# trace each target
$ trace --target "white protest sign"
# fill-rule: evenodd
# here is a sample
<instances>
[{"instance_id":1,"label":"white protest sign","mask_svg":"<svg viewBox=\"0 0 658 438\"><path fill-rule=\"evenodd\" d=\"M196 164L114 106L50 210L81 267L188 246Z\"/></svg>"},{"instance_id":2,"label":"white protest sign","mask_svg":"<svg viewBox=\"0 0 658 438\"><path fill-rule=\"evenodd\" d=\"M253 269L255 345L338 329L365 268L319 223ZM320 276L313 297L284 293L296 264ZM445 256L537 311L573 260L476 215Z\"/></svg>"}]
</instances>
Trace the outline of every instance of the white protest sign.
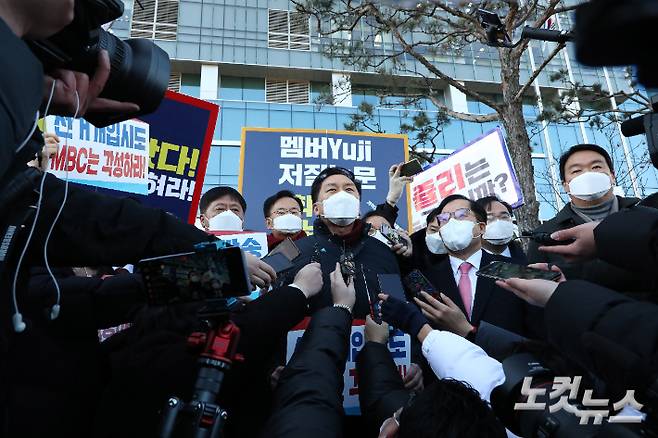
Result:
<instances>
[{"instance_id":1,"label":"white protest sign","mask_svg":"<svg viewBox=\"0 0 658 438\"><path fill-rule=\"evenodd\" d=\"M500 128L495 128L459 149L444 159L415 176L410 185L412 199L411 210L413 232L426 226L425 218L446 197L453 194L461 194L474 200L487 196L495 196L515 207L523 205L523 195Z\"/></svg>"},{"instance_id":2,"label":"white protest sign","mask_svg":"<svg viewBox=\"0 0 658 438\"><path fill-rule=\"evenodd\" d=\"M96 127L84 119L74 119L70 117L50 116L45 119L45 132L56 134L60 139L60 148L58 153L50 162L49 171L61 179L68 177L69 181L92 186L145 195L148 194L149 125L136 119L124 121L116 124L101 128Z\"/></svg>"},{"instance_id":3,"label":"white protest sign","mask_svg":"<svg viewBox=\"0 0 658 438\"><path fill-rule=\"evenodd\" d=\"M356 357L363 347L365 343L364 332L364 320L354 320L352 326L350 337L350 345L344 374L343 405L346 415L360 415L360 411L358 394L358 378L356 368ZM391 330L389 338L388 347L394 362L400 372L401 376L405 376L410 365L411 361L411 341L410 336L399 330ZM288 362L295 351L297 344L304 334L307 327L311 319L307 317L292 330L288 332L287 339L287 343L286 362Z\"/></svg>"},{"instance_id":4,"label":"white protest sign","mask_svg":"<svg viewBox=\"0 0 658 438\"><path fill-rule=\"evenodd\" d=\"M234 246L239 246L242 250L255 256L261 258L268 254L268 249L267 234L263 232L256 232L248 231L236 232L232 231L228 232L214 231L211 233L217 236L222 241Z\"/></svg>"}]
</instances>

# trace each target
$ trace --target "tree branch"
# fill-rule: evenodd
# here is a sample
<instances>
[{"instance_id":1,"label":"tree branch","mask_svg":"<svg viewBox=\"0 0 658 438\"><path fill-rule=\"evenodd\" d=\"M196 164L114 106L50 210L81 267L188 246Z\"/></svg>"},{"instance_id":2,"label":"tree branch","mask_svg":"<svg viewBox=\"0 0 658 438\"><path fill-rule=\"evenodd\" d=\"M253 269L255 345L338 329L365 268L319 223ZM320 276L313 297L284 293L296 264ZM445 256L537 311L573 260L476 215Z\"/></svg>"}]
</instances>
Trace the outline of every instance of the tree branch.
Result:
<instances>
[{"instance_id":1,"label":"tree branch","mask_svg":"<svg viewBox=\"0 0 658 438\"><path fill-rule=\"evenodd\" d=\"M441 102L433 95L429 95L428 97L432 102L436 106L446 113L449 116L459 120L472 122L483 123L499 120L500 118L499 113L494 113L483 115L479 115L463 113L455 111L451 109L446 106Z\"/></svg>"},{"instance_id":2,"label":"tree branch","mask_svg":"<svg viewBox=\"0 0 658 438\"><path fill-rule=\"evenodd\" d=\"M542 71L553 59L565 46L565 43L559 43L553 50L540 66L535 70L528 80L521 88L518 93L514 97L514 101L517 101L522 98L525 93Z\"/></svg>"},{"instance_id":3,"label":"tree branch","mask_svg":"<svg viewBox=\"0 0 658 438\"><path fill-rule=\"evenodd\" d=\"M387 26L389 30L393 33L398 41L403 47L405 52L409 54L417 60L431 72L440 79L444 80L465 94L489 106L495 110L500 112L500 109L498 105L490 99L466 87L451 77L445 74L423 56L414 50L413 47L408 44L397 28L385 18L377 8L370 4L371 10L376 19L381 23Z\"/></svg>"}]
</instances>

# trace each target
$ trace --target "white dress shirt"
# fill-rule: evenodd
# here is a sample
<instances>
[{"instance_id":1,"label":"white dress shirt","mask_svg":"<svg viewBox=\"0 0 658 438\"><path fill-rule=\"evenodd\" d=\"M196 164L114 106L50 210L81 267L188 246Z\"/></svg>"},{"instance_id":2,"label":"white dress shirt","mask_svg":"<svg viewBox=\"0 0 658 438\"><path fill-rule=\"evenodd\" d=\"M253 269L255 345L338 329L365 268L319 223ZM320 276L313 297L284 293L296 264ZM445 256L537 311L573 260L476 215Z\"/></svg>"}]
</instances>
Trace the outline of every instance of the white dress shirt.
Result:
<instances>
[{"instance_id":1,"label":"white dress shirt","mask_svg":"<svg viewBox=\"0 0 658 438\"><path fill-rule=\"evenodd\" d=\"M471 310L474 309L476 288L478 278L476 274L480 267L482 255L482 250L478 250L466 260L460 259L451 255L449 257L450 263L453 273L456 285L458 286L461 275L459 268L462 263L467 262L473 266L468 274L471 285Z\"/></svg>"}]
</instances>

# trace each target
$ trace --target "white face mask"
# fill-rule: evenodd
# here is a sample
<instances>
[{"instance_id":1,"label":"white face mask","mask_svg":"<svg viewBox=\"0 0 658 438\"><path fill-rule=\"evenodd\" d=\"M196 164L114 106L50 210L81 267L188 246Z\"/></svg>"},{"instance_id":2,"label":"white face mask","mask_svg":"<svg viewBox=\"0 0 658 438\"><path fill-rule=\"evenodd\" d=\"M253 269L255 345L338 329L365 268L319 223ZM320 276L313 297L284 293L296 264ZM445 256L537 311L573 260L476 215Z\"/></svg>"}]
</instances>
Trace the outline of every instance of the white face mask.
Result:
<instances>
[{"instance_id":1,"label":"white face mask","mask_svg":"<svg viewBox=\"0 0 658 438\"><path fill-rule=\"evenodd\" d=\"M323 208L323 217L338 226L346 226L351 224L359 217L360 211L360 201L354 196L344 191L340 191L322 202Z\"/></svg>"},{"instance_id":2,"label":"white face mask","mask_svg":"<svg viewBox=\"0 0 658 438\"><path fill-rule=\"evenodd\" d=\"M471 242L474 238L473 233L474 222L467 220L458 220L454 218L451 218L448 223L442 226L439 231L445 245L449 251L456 252L463 250L468 247Z\"/></svg>"},{"instance_id":3,"label":"white face mask","mask_svg":"<svg viewBox=\"0 0 658 438\"><path fill-rule=\"evenodd\" d=\"M447 254L448 250L446 248L439 232L432 233L426 233L425 240L427 246L430 252L437 255Z\"/></svg>"},{"instance_id":4,"label":"white face mask","mask_svg":"<svg viewBox=\"0 0 658 438\"><path fill-rule=\"evenodd\" d=\"M209 219L209 231L242 231L243 225L242 219L230 210L227 210Z\"/></svg>"},{"instance_id":5,"label":"white face mask","mask_svg":"<svg viewBox=\"0 0 658 438\"><path fill-rule=\"evenodd\" d=\"M275 217L273 220L273 229L283 233L294 234L298 232L302 229L302 219L295 215L289 213L284 215Z\"/></svg>"},{"instance_id":6,"label":"white face mask","mask_svg":"<svg viewBox=\"0 0 658 438\"><path fill-rule=\"evenodd\" d=\"M586 172L572 179L568 184L569 190L569 195L585 201L590 201L598 199L604 196L612 187L610 176L604 173L596 172Z\"/></svg>"},{"instance_id":7,"label":"white face mask","mask_svg":"<svg viewBox=\"0 0 658 438\"><path fill-rule=\"evenodd\" d=\"M511 241L514 237L514 225L512 222L504 220L496 220L486 225L486 230L482 238L494 245L505 245Z\"/></svg>"},{"instance_id":8,"label":"white face mask","mask_svg":"<svg viewBox=\"0 0 658 438\"><path fill-rule=\"evenodd\" d=\"M378 240L383 243L388 247L390 248L392 246L391 244L384 236L379 230L375 230L375 232L370 236Z\"/></svg>"}]
</instances>

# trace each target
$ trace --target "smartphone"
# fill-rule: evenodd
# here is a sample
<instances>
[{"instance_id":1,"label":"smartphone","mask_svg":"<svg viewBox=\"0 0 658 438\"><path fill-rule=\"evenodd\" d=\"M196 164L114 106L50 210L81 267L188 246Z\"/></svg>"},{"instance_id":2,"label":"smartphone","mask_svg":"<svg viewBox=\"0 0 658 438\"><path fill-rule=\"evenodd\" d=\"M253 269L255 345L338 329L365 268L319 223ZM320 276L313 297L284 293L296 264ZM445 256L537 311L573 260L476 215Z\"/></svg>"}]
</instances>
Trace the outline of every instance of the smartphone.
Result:
<instances>
[{"instance_id":1,"label":"smartphone","mask_svg":"<svg viewBox=\"0 0 658 438\"><path fill-rule=\"evenodd\" d=\"M167 305L171 304L196 302L249 295L251 290L251 285L248 277L244 255L240 247L215 248L213 244L213 249L205 249L194 252L184 253L141 260L138 265L144 282L147 294L147 304L152 305Z\"/></svg>"},{"instance_id":2,"label":"smartphone","mask_svg":"<svg viewBox=\"0 0 658 438\"><path fill-rule=\"evenodd\" d=\"M407 301L405 295L404 288L399 275L397 274L377 274L379 285L380 292L396 298L403 301Z\"/></svg>"},{"instance_id":3,"label":"smartphone","mask_svg":"<svg viewBox=\"0 0 658 438\"><path fill-rule=\"evenodd\" d=\"M410 177L415 175L423 171L422 167L420 163L416 158L405 163L400 166L400 176Z\"/></svg>"},{"instance_id":4,"label":"smartphone","mask_svg":"<svg viewBox=\"0 0 658 438\"><path fill-rule=\"evenodd\" d=\"M420 270L415 269L402 279L402 281L408 294L413 297L421 298L420 292L422 291L426 292L436 299L440 299L438 291L422 273Z\"/></svg>"},{"instance_id":5,"label":"smartphone","mask_svg":"<svg viewBox=\"0 0 658 438\"><path fill-rule=\"evenodd\" d=\"M380 232L392 246L400 243L404 243L402 238L393 228L386 224L382 224L380 228Z\"/></svg>"},{"instance_id":6,"label":"smartphone","mask_svg":"<svg viewBox=\"0 0 658 438\"><path fill-rule=\"evenodd\" d=\"M501 280L512 278L531 279L542 279L555 281L560 278L560 272L546 271L521 265L498 261L494 261L475 272L477 276L486 277Z\"/></svg>"},{"instance_id":7,"label":"smartphone","mask_svg":"<svg viewBox=\"0 0 658 438\"><path fill-rule=\"evenodd\" d=\"M269 256L279 253L283 253L289 261L294 261L301 253L301 252L296 245L292 239L288 237L276 246L268 255Z\"/></svg>"},{"instance_id":8,"label":"smartphone","mask_svg":"<svg viewBox=\"0 0 658 438\"><path fill-rule=\"evenodd\" d=\"M277 275L283 272L293 268L294 266L284 253L278 252L279 253L269 254L260 260L266 263L273 268Z\"/></svg>"}]
</instances>

